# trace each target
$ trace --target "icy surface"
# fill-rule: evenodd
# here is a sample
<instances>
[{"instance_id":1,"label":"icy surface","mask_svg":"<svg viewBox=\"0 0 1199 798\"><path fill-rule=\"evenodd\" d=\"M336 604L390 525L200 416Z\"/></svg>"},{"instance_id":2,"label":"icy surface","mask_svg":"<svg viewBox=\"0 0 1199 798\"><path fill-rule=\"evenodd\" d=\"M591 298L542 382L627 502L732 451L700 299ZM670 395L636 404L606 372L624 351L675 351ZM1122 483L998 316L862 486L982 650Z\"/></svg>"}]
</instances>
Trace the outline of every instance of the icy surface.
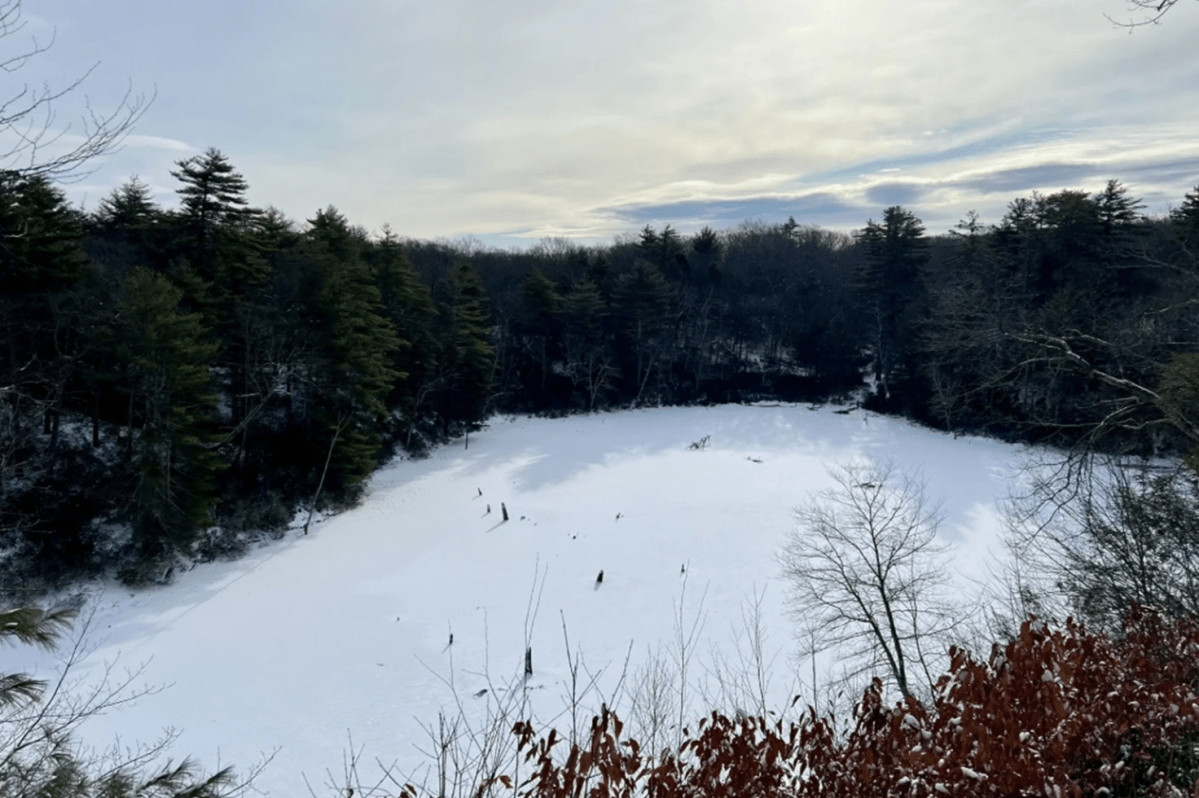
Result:
<instances>
[{"instance_id":1,"label":"icy surface","mask_svg":"<svg viewBox=\"0 0 1199 798\"><path fill-rule=\"evenodd\" d=\"M997 547L998 511L1017 460L1016 448L992 441L951 436L858 411L840 415L831 408L727 406L644 410L555 420L495 418L486 429L418 461L397 462L376 474L364 504L233 562L198 566L166 587L135 593L110 585L96 601L90 669L119 656L120 667L147 663L145 681L170 687L86 726L86 742L100 747L119 732L124 739L153 739L168 724L181 731L173 752L242 766L279 747L280 751L257 785L273 797L308 795L303 774L322 796L327 770L340 775L349 731L366 756L415 767L426 724L451 703L450 675L469 711L478 691L504 684L522 669L531 594L537 582L536 619L528 636L535 664L530 693L543 720L559 712L568 671L562 624L589 667L612 685L632 645L632 666L673 638L677 605L689 621L701 616L700 656L718 645L731 655L745 602L762 592L765 626L785 701L794 644L774 554L793 524L792 509L830 483L824 464L852 457L891 458L906 471L921 471L948 518L941 535L956 548L954 568L963 586L985 575L986 552ZM5 661L22 665L35 655L9 649ZM45 676L53 661L31 663ZM710 435L702 451L688 447ZM501 523L501 502L512 520Z\"/></svg>"}]
</instances>

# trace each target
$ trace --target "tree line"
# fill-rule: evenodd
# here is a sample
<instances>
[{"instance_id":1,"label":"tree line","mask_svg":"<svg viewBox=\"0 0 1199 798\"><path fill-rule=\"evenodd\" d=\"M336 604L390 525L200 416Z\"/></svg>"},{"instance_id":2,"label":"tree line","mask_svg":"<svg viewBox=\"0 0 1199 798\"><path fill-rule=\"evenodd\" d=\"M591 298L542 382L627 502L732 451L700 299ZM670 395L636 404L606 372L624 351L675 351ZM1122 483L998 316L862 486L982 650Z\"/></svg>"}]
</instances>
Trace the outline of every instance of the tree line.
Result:
<instances>
[{"instance_id":1,"label":"tree line","mask_svg":"<svg viewBox=\"0 0 1199 798\"><path fill-rule=\"evenodd\" d=\"M134 177L88 210L72 207L48 175L14 171L0 174L0 523L6 572L53 579L121 560L131 581L160 577L177 553L203 558L237 548L247 530L280 530L300 507L336 508L354 502L374 467L400 450L417 453L475 428L494 412L568 413L629 406L773 399L816 402L854 394L876 411L901 413L945 429L1152 453L1181 452L1197 443L1195 303L1199 301L1199 188L1167 217L1146 218L1125 188L1113 180L1098 194L1072 191L1015 199L1000 222L988 226L972 214L947 236L929 236L913 212L894 206L853 236L789 222L683 235L668 226L591 247L550 239L524 252L369 233L329 206L300 225L276 209L249 206L246 180L221 152L212 149L176 163L178 208L158 207L147 185Z\"/></svg>"}]
</instances>

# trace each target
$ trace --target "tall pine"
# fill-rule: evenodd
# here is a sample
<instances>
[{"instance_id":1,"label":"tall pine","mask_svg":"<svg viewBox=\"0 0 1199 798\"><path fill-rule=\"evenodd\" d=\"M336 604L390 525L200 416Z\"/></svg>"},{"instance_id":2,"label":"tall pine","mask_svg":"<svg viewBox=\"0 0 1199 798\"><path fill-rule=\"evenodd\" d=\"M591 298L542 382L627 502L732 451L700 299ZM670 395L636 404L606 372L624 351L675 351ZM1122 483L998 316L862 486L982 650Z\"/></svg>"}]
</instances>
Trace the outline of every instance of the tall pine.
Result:
<instances>
[{"instance_id":1,"label":"tall pine","mask_svg":"<svg viewBox=\"0 0 1199 798\"><path fill-rule=\"evenodd\" d=\"M228 400L227 435L240 447L244 447L249 429L273 392L267 372L277 366L266 357L257 339L269 334L262 322L272 314L267 294L274 271L264 252L264 238L276 228L276 219L267 219L246 200L247 182L220 151L211 148L202 154L178 161L173 175L179 182L180 207L174 217L173 261L169 274L184 291L189 306L203 313L208 327L219 344L217 358L224 383L221 387ZM240 463L245 453L239 449L232 458Z\"/></svg>"},{"instance_id":2,"label":"tall pine","mask_svg":"<svg viewBox=\"0 0 1199 798\"><path fill-rule=\"evenodd\" d=\"M437 313L429 287L422 282L400 242L386 226L383 237L365 252L380 294L382 316L390 322L397 336L397 345L392 355L392 367L399 376L388 399L389 407L399 412L394 433L405 447L412 447L414 431L421 419L430 414L427 403L436 385L440 348L433 326Z\"/></svg>"},{"instance_id":3,"label":"tall pine","mask_svg":"<svg viewBox=\"0 0 1199 798\"><path fill-rule=\"evenodd\" d=\"M552 371L552 365L559 357L561 334L561 298L553 282L538 269L532 268L521 283L521 300L513 325L516 339L520 347L522 374L521 386L524 392L532 397L538 405L544 402L548 379Z\"/></svg>"},{"instance_id":4,"label":"tall pine","mask_svg":"<svg viewBox=\"0 0 1199 798\"><path fill-rule=\"evenodd\" d=\"M180 198L180 208L177 215L177 251L204 280L214 285L216 295L240 294L257 285L267 276L266 265L255 250L251 235L256 214L246 200L247 182L220 151L210 148L204 154L177 161L178 170L170 172L183 186L176 191Z\"/></svg>"},{"instance_id":5,"label":"tall pine","mask_svg":"<svg viewBox=\"0 0 1199 798\"><path fill-rule=\"evenodd\" d=\"M80 362L88 346L84 319L91 305L85 289L93 272L81 244L82 215L67 204L64 194L43 176L23 176L13 171L0 173L0 534L17 560L30 565L51 556L65 561L68 547L78 552L79 530L90 521L88 509L101 499L87 493L84 458L70 456L59 432L61 419L70 408L88 405L88 398L80 388Z\"/></svg>"},{"instance_id":6,"label":"tall pine","mask_svg":"<svg viewBox=\"0 0 1199 798\"><path fill-rule=\"evenodd\" d=\"M447 281L446 296L441 308L442 349L441 386L438 407L447 433L452 425L465 424L470 428L485 416L496 364L496 352L493 342L493 324L487 308L487 297L479 277L468 261L460 260L453 268Z\"/></svg>"},{"instance_id":7,"label":"tall pine","mask_svg":"<svg viewBox=\"0 0 1199 798\"><path fill-rule=\"evenodd\" d=\"M117 364L116 388L126 402L125 443L130 482L128 505L136 543L144 557L159 557L188 547L198 530L210 523L216 476L223 465L215 450L216 397L210 375L217 347L206 334L200 315L182 309L183 292L160 274L138 266L126 278L116 305L101 334L101 344L108 348L111 362Z\"/></svg>"},{"instance_id":8,"label":"tall pine","mask_svg":"<svg viewBox=\"0 0 1199 798\"><path fill-rule=\"evenodd\" d=\"M605 297L597 285L589 279L582 279L574 284L562 300L563 338L567 371L576 389L583 392L588 412L594 410L597 400L612 387L619 373L610 345L605 323L609 313Z\"/></svg>"},{"instance_id":9,"label":"tall pine","mask_svg":"<svg viewBox=\"0 0 1199 798\"><path fill-rule=\"evenodd\" d=\"M893 399L893 393L909 394L915 375L914 362L919 315L927 296L922 270L928 259L928 246L922 222L912 213L899 206L886 208L881 224L870 220L858 237L865 254L858 278L858 285L869 310L876 395L885 405Z\"/></svg>"},{"instance_id":10,"label":"tall pine","mask_svg":"<svg viewBox=\"0 0 1199 798\"><path fill-rule=\"evenodd\" d=\"M365 233L352 228L335 208L329 207L312 218L301 252L307 263L311 288L302 322L308 327L309 367L309 423L318 452L314 506L321 502L320 494L332 491L336 498L354 499L363 481L376 466L389 416L387 400L403 374L395 368L395 355L402 344L385 313L382 297L371 269L361 256L366 243Z\"/></svg>"},{"instance_id":11,"label":"tall pine","mask_svg":"<svg viewBox=\"0 0 1199 798\"><path fill-rule=\"evenodd\" d=\"M619 321L623 335L625 361L628 366L626 373L635 380L631 386L635 403L640 401L652 375L660 366L667 353L671 307L673 298L671 288L657 265L640 258L635 260L631 268L617 279L612 296L613 313Z\"/></svg>"}]
</instances>

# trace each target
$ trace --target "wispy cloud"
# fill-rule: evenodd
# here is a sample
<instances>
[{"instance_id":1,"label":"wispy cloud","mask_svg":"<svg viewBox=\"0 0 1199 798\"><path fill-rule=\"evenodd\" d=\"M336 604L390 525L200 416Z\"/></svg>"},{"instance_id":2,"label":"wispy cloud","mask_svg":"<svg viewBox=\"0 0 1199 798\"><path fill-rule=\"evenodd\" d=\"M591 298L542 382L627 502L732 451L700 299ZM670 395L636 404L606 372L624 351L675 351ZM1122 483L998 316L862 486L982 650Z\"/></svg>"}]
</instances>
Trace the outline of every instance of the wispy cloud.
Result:
<instances>
[{"instance_id":1,"label":"wispy cloud","mask_svg":"<svg viewBox=\"0 0 1199 798\"><path fill-rule=\"evenodd\" d=\"M801 222L858 227L888 203L912 204L936 224L951 223L971 208L998 214L1010 197L1051 187L1097 188L1108 177L1121 178L1155 202L1177 201L1197 181L1193 131L1199 128L1199 59L1192 57L1199 28L1199 5L1180 6L1165 24L1126 35L1102 17L1124 11L1121 1L1025 0L977 5L924 0L889 5L865 0L760 1L750 5L730 0L539 0L504 6L461 0L416 5L295 0L287 15L257 4L212 0L199 18L172 4L42 0L37 11L60 30L46 68L62 77L102 59L87 91L106 80L159 92L136 133L146 141L106 160L102 174L115 186L132 172L160 181L183 150L150 142L223 149L250 181L253 199L301 218L330 203L371 229L388 222L407 235L430 237L471 233L499 243L559 234L597 240L655 220L721 224L793 213Z\"/></svg>"},{"instance_id":2,"label":"wispy cloud","mask_svg":"<svg viewBox=\"0 0 1199 798\"><path fill-rule=\"evenodd\" d=\"M183 141L157 136L152 136L136 134L130 134L123 142L123 146L127 147L165 150L186 155L197 151L195 147Z\"/></svg>"}]
</instances>

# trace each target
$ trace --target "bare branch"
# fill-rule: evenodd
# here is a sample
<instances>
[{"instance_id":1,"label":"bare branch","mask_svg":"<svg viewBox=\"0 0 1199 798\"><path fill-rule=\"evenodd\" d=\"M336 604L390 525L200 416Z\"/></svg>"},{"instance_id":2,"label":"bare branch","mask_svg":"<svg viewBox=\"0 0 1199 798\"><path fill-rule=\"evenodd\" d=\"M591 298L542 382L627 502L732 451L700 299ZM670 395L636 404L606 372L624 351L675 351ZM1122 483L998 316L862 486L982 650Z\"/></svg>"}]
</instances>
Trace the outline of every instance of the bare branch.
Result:
<instances>
[{"instance_id":1,"label":"bare branch","mask_svg":"<svg viewBox=\"0 0 1199 798\"><path fill-rule=\"evenodd\" d=\"M78 181L95 170L84 167L99 156L117 152L156 96L135 95L130 84L114 109L107 113L95 111L87 97L83 97L84 109L74 124L58 125L56 104L79 89L96 68L95 64L66 86L55 90L45 83L39 88L32 88L27 84L9 98L0 101L0 141L5 141L6 150L0 149L0 170L14 171L26 176L40 175L62 181ZM17 33L25 27L21 17L21 0L0 1L0 41ZM35 38L27 49L11 56L0 56L0 69L11 74L25 67L29 60L47 51L54 43L53 34L49 42L40 45Z\"/></svg>"},{"instance_id":2,"label":"bare branch","mask_svg":"<svg viewBox=\"0 0 1199 798\"><path fill-rule=\"evenodd\" d=\"M859 463L842 464L830 470L836 486L796 510L798 525L778 558L791 587L791 607L803 630L800 640L811 640L811 654L831 649L841 654L851 678L882 665L905 696L930 690L933 682L922 685L918 676L940 672L928 655L965 619L951 607L944 593L946 577L942 561L944 550L935 540L941 514L927 505L922 483L897 472L891 464Z\"/></svg>"},{"instance_id":3,"label":"bare branch","mask_svg":"<svg viewBox=\"0 0 1199 798\"><path fill-rule=\"evenodd\" d=\"M1130 29L1159 23L1162 18L1176 5L1178 0L1128 0L1130 11L1142 14L1141 18L1121 22L1107 14L1103 15L1116 26Z\"/></svg>"}]
</instances>

